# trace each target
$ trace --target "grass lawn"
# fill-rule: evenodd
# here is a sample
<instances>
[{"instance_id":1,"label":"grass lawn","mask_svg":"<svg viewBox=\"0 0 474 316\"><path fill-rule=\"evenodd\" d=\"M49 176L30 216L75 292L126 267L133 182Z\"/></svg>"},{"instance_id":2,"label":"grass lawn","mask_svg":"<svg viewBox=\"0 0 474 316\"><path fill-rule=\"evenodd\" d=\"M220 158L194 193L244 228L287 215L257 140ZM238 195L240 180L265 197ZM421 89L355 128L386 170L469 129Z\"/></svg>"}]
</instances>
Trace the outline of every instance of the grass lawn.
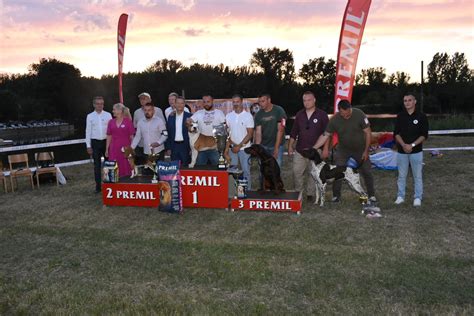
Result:
<instances>
[{"instance_id":1,"label":"grass lawn","mask_svg":"<svg viewBox=\"0 0 474 316\"><path fill-rule=\"evenodd\" d=\"M20 182L20 192L0 194L0 314L283 314L458 314L472 315L474 299L474 209L473 205L474 155L472 151L457 151L434 158L425 153L425 193L422 208L411 207L411 198L401 207L393 204L396 193L396 172L375 170L376 190L384 216L380 219L367 219L361 215L357 196L344 185L342 203L321 208L304 202L302 215L261 212L233 212L209 209L186 209L182 216L160 212L149 208L113 207L103 208L100 196L93 194L92 165L64 168L63 173L70 179L66 186L44 185L32 191L25 182ZM473 146L474 137L431 137L425 146ZM284 179L287 189L293 188L293 177L288 167L291 162L284 160ZM410 176L407 195L411 197L413 185Z\"/></svg>"}]
</instances>

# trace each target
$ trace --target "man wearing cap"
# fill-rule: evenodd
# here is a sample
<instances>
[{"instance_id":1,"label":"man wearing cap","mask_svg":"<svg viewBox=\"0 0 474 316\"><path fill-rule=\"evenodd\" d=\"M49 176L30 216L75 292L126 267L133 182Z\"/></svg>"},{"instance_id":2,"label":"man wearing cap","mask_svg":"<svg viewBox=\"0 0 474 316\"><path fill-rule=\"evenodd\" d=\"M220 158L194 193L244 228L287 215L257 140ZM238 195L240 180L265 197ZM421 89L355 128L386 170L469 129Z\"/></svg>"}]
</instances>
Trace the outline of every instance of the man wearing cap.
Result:
<instances>
[{"instance_id":1,"label":"man wearing cap","mask_svg":"<svg viewBox=\"0 0 474 316\"><path fill-rule=\"evenodd\" d=\"M348 100L341 100L338 104L338 111L330 120L324 134L320 136L314 147L317 149L325 144L322 156L325 160L328 156L328 148L327 143L330 136L334 133L338 134L339 141L335 153L335 162L336 166L347 166L348 159L353 158L358 164L360 173L363 178L371 202L377 202L375 195L374 181L371 171L371 166L369 154L369 149L371 137L371 131L370 124L367 117L364 112L357 108L353 108ZM341 197L342 179L334 180L332 202L339 202Z\"/></svg>"},{"instance_id":2,"label":"man wearing cap","mask_svg":"<svg viewBox=\"0 0 474 316\"><path fill-rule=\"evenodd\" d=\"M94 173L96 186L95 187L95 192L97 193L101 192L101 158L105 156L106 147L107 129L108 123L112 118L111 114L103 110L104 106L104 100L102 96L95 96L93 100L94 111L88 114L86 120L86 133L85 137L87 152L89 155L93 157L94 165Z\"/></svg>"},{"instance_id":3,"label":"man wearing cap","mask_svg":"<svg viewBox=\"0 0 474 316\"><path fill-rule=\"evenodd\" d=\"M169 107L166 108L164 113L165 115L166 120L168 120L170 114L176 111L176 106L175 108L176 101L179 96L177 93L173 92L171 92L168 97L168 101ZM184 110L184 112L188 112L189 114L189 110L185 105Z\"/></svg>"},{"instance_id":4,"label":"man wearing cap","mask_svg":"<svg viewBox=\"0 0 474 316\"><path fill-rule=\"evenodd\" d=\"M164 145L167 139L167 133L165 121L161 118L156 116L154 112L156 108L152 103L147 103L144 107L144 117L137 123L137 131L131 145L131 147L135 149L140 142L144 145L143 149L145 155L158 154L158 160L164 160Z\"/></svg>"},{"instance_id":5,"label":"man wearing cap","mask_svg":"<svg viewBox=\"0 0 474 316\"><path fill-rule=\"evenodd\" d=\"M138 128L138 122L145 118L145 105L151 102L151 98L150 94L146 92L141 92L138 96L140 104L140 108L135 111L133 117L133 123L135 128ZM144 153L144 149L143 151L144 144L140 141L135 149L136 161L137 164L144 164L146 160ZM154 116L159 118L166 122L163 112L160 108L154 106Z\"/></svg>"}]
</instances>

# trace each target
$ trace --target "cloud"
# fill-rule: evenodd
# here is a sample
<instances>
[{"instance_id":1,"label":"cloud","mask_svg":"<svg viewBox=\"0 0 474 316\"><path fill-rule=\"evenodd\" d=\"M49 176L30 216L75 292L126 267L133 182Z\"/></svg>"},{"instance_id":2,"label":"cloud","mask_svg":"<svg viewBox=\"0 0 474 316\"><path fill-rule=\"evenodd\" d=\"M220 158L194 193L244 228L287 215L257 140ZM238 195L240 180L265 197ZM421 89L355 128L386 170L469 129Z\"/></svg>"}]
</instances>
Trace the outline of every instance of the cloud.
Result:
<instances>
[{"instance_id":1,"label":"cloud","mask_svg":"<svg viewBox=\"0 0 474 316\"><path fill-rule=\"evenodd\" d=\"M191 10L195 5L195 0L166 0L166 3L172 5L176 6L181 8L182 10L187 11Z\"/></svg>"},{"instance_id":2,"label":"cloud","mask_svg":"<svg viewBox=\"0 0 474 316\"><path fill-rule=\"evenodd\" d=\"M181 32L187 36L192 37L197 37L207 32L203 29L198 29L190 27L184 30L178 27L174 29L177 30L175 31Z\"/></svg>"},{"instance_id":3,"label":"cloud","mask_svg":"<svg viewBox=\"0 0 474 316\"><path fill-rule=\"evenodd\" d=\"M90 31L98 29L103 30L110 29L111 27L108 21L107 17L101 14L89 14L81 13L77 11L73 11L69 16L72 21L80 23L74 27L74 31L77 32L86 31Z\"/></svg>"}]
</instances>

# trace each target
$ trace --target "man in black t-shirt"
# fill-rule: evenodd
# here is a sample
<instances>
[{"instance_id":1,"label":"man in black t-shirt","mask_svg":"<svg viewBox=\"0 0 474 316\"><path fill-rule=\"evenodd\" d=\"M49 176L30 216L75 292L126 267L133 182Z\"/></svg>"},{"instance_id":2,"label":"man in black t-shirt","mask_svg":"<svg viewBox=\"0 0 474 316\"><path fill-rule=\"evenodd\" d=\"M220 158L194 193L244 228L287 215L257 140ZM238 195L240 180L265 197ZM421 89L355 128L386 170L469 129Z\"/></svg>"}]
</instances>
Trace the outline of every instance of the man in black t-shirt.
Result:
<instances>
[{"instance_id":1,"label":"man in black t-shirt","mask_svg":"<svg viewBox=\"0 0 474 316\"><path fill-rule=\"evenodd\" d=\"M428 131L429 127L426 115L420 111L416 110L416 97L412 94L406 94L403 99L405 110L399 113L396 120L394 132L394 137L396 141L398 150L397 160L398 172L398 178L397 182L398 190L397 198L395 204L401 204L405 201L406 180L408 172L408 167L411 166L412 173L414 180L414 200L413 205L417 207L421 206L423 191L422 173L423 157L422 143L428 138Z\"/></svg>"}]
</instances>

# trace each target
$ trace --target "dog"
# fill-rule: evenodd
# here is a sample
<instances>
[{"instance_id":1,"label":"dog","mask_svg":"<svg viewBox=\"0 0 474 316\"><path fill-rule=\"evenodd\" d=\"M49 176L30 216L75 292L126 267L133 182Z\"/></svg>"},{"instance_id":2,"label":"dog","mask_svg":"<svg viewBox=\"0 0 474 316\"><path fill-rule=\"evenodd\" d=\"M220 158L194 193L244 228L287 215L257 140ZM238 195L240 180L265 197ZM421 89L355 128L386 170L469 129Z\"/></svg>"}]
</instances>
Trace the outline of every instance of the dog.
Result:
<instances>
[{"instance_id":1,"label":"dog","mask_svg":"<svg viewBox=\"0 0 474 316\"><path fill-rule=\"evenodd\" d=\"M135 152L133 148L129 146L126 146L121 149L125 157L128 161L131 168L131 174L130 178L133 178L138 175L138 168L135 163Z\"/></svg>"},{"instance_id":2,"label":"dog","mask_svg":"<svg viewBox=\"0 0 474 316\"><path fill-rule=\"evenodd\" d=\"M160 193L160 205L167 206L171 203L171 188L170 184L166 181L159 181L158 184L158 189Z\"/></svg>"},{"instance_id":3,"label":"dog","mask_svg":"<svg viewBox=\"0 0 474 316\"><path fill-rule=\"evenodd\" d=\"M253 144L244 150L248 154L252 157L258 158L260 163L260 170L263 180L259 191L262 192L263 191L270 190L277 194L285 192L284 185L280 173L280 168L276 160L272 155L268 153L262 145L257 144Z\"/></svg>"},{"instance_id":4,"label":"dog","mask_svg":"<svg viewBox=\"0 0 474 316\"><path fill-rule=\"evenodd\" d=\"M324 206L325 200L325 194L327 183L331 180L345 179L351 188L361 196L368 196L362 187L360 181L360 177L358 173L354 172L354 169L347 167L334 166L327 163L322 160L318 151L313 148L309 149L305 149L302 153L302 156L311 160L311 169L310 173L315 182L316 191L315 194L316 198L314 204L318 204L319 203L320 207Z\"/></svg>"},{"instance_id":5,"label":"dog","mask_svg":"<svg viewBox=\"0 0 474 316\"><path fill-rule=\"evenodd\" d=\"M216 142L214 137L201 134L198 128L198 124L189 119L186 123L188 128L188 132L191 150L191 162L189 165L190 169L194 167L199 151L202 151L216 148Z\"/></svg>"}]
</instances>

